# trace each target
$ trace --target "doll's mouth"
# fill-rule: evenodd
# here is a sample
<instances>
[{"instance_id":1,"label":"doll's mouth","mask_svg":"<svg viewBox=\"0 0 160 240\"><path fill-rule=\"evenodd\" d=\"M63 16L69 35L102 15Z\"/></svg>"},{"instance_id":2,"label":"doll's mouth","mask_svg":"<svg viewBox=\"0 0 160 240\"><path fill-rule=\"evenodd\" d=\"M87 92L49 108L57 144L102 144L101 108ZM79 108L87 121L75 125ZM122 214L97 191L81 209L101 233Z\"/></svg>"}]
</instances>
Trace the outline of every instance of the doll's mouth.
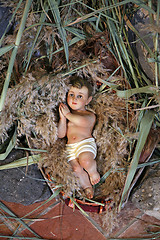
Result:
<instances>
[{"instance_id":1,"label":"doll's mouth","mask_svg":"<svg viewBox=\"0 0 160 240\"><path fill-rule=\"evenodd\" d=\"M76 105L78 103L72 102L73 105Z\"/></svg>"}]
</instances>

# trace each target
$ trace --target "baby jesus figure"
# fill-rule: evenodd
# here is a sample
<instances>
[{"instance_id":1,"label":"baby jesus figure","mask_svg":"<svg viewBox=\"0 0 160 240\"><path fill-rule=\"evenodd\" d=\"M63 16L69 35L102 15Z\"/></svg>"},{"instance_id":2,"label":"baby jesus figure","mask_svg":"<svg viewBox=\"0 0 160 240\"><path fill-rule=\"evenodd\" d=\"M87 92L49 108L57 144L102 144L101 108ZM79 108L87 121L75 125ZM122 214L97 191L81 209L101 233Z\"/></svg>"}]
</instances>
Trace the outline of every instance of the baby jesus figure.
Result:
<instances>
[{"instance_id":1,"label":"baby jesus figure","mask_svg":"<svg viewBox=\"0 0 160 240\"><path fill-rule=\"evenodd\" d=\"M68 141L66 145L67 159L70 163L74 172L75 176L78 177L80 184L83 189L85 193L87 198L92 199L94 194L92 186L98 183L100 179L100 175L97 171L97 165L95 159L97 151L95 140L92 135L93 128L95 124L96 118L95 114L90 111L86 110L85 106L89 104L92 99L92 86L84 79L77 77L71 80L71 86L67 96L67 102L68 106L65 104L61 103L59 107L59 112L60 118L58 126L58 137L61 138L67 136Z\"/></svg>"}]
</instances>

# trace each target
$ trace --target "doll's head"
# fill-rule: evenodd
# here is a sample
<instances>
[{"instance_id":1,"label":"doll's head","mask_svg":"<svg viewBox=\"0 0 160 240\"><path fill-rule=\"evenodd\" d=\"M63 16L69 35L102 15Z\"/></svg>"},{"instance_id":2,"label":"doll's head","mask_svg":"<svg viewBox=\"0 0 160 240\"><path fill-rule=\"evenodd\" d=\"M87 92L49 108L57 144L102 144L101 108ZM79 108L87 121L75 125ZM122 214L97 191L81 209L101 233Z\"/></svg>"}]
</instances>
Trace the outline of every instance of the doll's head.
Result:
<instances>
[{"instance_id":1,"label":"doll's head","mask_svg":"<svg viewBox=\"0 0 160 240\"><path fill-rule=\"evenodd\" d=\"M88 81L84 79L79 77L74 77L76 78L72 78L70 82L70 86L71 86L67 95L67 102L69 106L72 110L85 110L85 106L87 106L90 102L92 99L92 90L93 92L92 86Z\"/></svg>"},{"instance_id":2,"label":"doll's head","mask_svg":"<svg viewBox=\"0 0 160 240\"><path fill-rule=\"evenodd\" d=\"M88 90L88 97L92 96L93 92L93 87L91 83L87 80L83 78L76 76L75 76L71 78L70 83L72 87L77 87L75 88L81 89L82 87L86 87Z\"/></svg>"}]
</instances>

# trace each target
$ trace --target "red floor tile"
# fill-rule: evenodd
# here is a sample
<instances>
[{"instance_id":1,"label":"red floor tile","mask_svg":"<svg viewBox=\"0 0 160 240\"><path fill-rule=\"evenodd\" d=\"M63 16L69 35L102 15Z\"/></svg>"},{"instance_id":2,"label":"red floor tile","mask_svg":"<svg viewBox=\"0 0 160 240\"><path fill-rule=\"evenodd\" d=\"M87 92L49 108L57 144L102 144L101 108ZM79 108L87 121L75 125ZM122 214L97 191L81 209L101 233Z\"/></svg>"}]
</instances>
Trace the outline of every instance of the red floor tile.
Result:
<instances>
[{"instance_id":1,"label":"red floor tile","mask_svg":"<svg viewBox=\"0 0 160 240\"><path fill-rule=\"evenodd\" d=\"M33 218L38 217L42 221L28 222L27 223L34 232L35 232L41 237L47 239L60 239L79 240L81 239L86 240L91 239L104 240L105 238L90 221L86 220L88 219L82 215L78 209L74 211L65 204L61 202L54 205L56 203L53 201L41 207L33 213L26 218L32 217ZM41 203L34 204L29 206L24 206L19 204L4 202L4 204L14 212L17 216L22 217L31 211L37 208ZM22 227L18 231L18 236L32 237L35 235ZM10 235L11 233L10 231L6 232L6 227L0 230L0 235Z\"/></svg>"},{"instance_id":2,"label":"red floor tile","mask_svg":"<svg viewBox=\"0 0 160 240\"><path fill-rule=\"evenodd\" d=\"M137 216L137 220L131 225L122 233L119 236L119 238L137 238L144 237L149 238L153 237L155 239L160 239L160 221L157 219L153 217L149 216L145 214L143 214L139 219ZM158 233L159 231L159 235Z\"/></svg>"},{"instance_id":3,"label":"red floor tile","mask_svg":"<svg viewBox=\"0 0 160 240\"><path fill-rule=\"evenodd\" d=\"M107 239L114 238L118 239L119 238L128 238L126 239L139 237L142 238L151 237L151 232L157 234L153 234L152 236L157 238L154 239L160 239L160 234L158 235L157 233L160 233L160 224L160 220L157 219L153 217L143 214L143 212L138 209L130 202L129 201L126 205L116 217L116 222L117 226L111 230L112 229L107 229L103 221L105 212L102 214L88 213L101 228L103 233L107 238ZM107 220L110 221L110 219Z\"/></svg>"},{"instance_id":4,"label":"red floor tile","mask_svg":"<svg viewBox=\"0 0 160 240\"><path fill-rule=\"evenodd\" d=\"M144 214L131 203L128 203L122 211L117 215L118 226L109 234L110 229L107 229L103 223L103 218L105 213L101 214L93 213L88 213L89 217L88 219L78 210L73 211L73 209L69 208L65 203L60 201L56 201L53 199L45 204L45 201L26 206L17 203L1 202L4 204L17 216L22 218L22 220L24 216L33 220L28 221L24 220L31 229L42 238L46 239L67 240L103 240L111 238L134 238L139 237L143 238L150 237L154 237L158 240L160 237L158 234L151 235L151 232L157 233L160 232L160 220L157 219ZM0 216L0 235L12 236L19 224L20 226L17 232L17 236L31 237L32 239L35 235L17 222L16 220L10 219L5 220L5 216L3 211L1 209ZM5 240L6 238L0 237L0 240ZM35 212L29 213L34 210Z\"/></svg>"}]
</instances>

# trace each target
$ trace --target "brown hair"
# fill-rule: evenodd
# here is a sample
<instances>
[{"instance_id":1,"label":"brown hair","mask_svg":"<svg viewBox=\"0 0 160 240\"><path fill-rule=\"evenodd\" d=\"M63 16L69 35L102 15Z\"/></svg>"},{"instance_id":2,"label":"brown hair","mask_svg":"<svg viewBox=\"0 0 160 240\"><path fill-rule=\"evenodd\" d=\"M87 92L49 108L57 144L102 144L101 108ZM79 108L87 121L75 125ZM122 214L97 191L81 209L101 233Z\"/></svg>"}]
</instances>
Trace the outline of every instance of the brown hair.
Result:
<instances>
[{"instance_id":1,"label":"brown hair","mask_svg":"<svg viewBox=\"0 0 160 240\"><path fill-rule=\"evenodd\" d=\"M83 86L87 87L88 91L88 97L90 97L93 93L93 87L91 83L89 81L78 76L75 76L71 78L70 81L71 86L81 89Z\"/></svg>"}]
</instances>

